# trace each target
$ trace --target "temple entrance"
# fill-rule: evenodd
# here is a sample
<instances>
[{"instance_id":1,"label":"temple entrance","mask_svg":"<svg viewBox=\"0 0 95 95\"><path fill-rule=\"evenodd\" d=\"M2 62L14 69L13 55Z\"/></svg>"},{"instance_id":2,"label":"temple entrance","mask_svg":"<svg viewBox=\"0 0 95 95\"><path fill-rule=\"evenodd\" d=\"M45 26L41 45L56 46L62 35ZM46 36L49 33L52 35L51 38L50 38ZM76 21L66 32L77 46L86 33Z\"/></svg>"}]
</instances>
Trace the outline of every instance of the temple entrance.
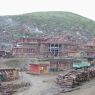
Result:
<instances>
[{"instance_id":1,"label":"temple entrance","mask_svg":"<svg viewBox=\"0 0 95 95\"><path fill-rule=\"evenodd\" d=\"M56 56L54 57L59 56L59 53L61 50L62 45L60 44L50 44L49 47L49 51L51 52L52 56Z\"/></svg>"}]
</instances>

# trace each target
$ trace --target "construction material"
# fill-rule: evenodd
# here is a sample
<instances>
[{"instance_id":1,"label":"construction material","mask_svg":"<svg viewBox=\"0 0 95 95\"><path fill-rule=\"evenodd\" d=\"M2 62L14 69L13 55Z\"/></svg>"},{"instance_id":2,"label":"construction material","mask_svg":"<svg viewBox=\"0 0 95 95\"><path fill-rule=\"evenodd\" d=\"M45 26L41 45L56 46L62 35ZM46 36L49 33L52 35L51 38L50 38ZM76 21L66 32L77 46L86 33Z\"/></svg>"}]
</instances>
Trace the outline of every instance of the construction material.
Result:
<instances>
[{"instance_id":1,"label":"construction material","mask_svg":"<svg viewBox=\"0 0 95 95\"><path fill-rule=\"evenodd\" d=\"M19 78L19 71L15 69L11 69L5 68L7 69L3 68L1 69L0 70L0 82L2 82L14 80Z\"/></svg>"},{"instance_id":2,"label":"construction material","mask_svg":"<svg viewBox=\"0 0 95 95\"><path fill-rule=\"evenodd\" d=\"M9 84L1 84L0 87L0 95L13 95L13 93L17 92L18 89L26 87L24 88L29 87L30 87L31 84L28 82L20 82L22 83L12 84L13 83Z\"/></svg>"},{"instance_id":3,"label":"construction material","mask_svg":"<svg viewBox=\"0 0 95 95\"><path fill-rule=\"evenodd\" d=\"M80 85L84 82L91 80L93 78L95 78L95 67L90 67L88 68L79 69L75 70L71 70L68 74L63 75L65 74L59 74L57 78L56 79L57 84L58 84L63 88L63 92L67 91L66 92L72 91L75 87L76 87Z\"/></svg>"}]
</instances>

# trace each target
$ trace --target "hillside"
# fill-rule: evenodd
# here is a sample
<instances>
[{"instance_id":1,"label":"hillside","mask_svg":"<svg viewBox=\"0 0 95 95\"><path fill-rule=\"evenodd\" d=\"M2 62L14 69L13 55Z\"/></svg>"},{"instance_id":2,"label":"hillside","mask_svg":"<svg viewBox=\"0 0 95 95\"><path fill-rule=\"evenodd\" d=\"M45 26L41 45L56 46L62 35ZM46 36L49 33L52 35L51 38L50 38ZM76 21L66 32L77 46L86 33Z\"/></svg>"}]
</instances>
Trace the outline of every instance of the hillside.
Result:
<instances>
[{"instance_id":1,"label":"hillside","mask_svg":"<svg viewBox=\"0 0 95 95\"><path fill-rule=\"evenodd\" d=\"M91 37L95 36L95 23L94 21L89 19L73 13L69 12L66 12L57 11L53 12L37 12L20 15L12 16L4 16L0 17L0 32L4 31L8 31L12 33L14 37L22 37L27 36L25 37L38 36L56 34L61 34L68 33L72 34L76 36L77 35L81 35L87 38L91 38Z\"/></svg>"}]
</instances>

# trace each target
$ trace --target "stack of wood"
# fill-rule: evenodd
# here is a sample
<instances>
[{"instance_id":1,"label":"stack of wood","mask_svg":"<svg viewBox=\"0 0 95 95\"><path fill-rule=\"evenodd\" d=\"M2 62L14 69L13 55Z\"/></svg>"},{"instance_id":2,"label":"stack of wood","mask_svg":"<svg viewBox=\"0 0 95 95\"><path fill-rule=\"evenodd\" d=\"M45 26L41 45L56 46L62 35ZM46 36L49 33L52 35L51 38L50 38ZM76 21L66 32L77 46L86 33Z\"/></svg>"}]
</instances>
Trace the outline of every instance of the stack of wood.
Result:
<instances>
[{"instance_id":1,"label":"stack of wood","mask_svg":"<svg viewBox=\"0 0 95 95\"><path fill-rule=\"evenodd\" d=\"M12 94L16 92L21 88L26 88L31 86L32 85L28 82L20 82L22 83L12 84L14 83L6 84L1 84L0 87L0 95L14 95Z\"/></svg>"},{"instance_id":2,"label":"stack of wood","mask_svg":"<svg viewBox=\"0 0 95 95\"><path fill-rule=\"evenodd\" d=\"M57 83L63 87L75 87L73 86L78 85L78 81L75 81L78 79L79 75L75 73L77 72L76 71L72 72L74 71L70 72L69 73L65 75L63 74L59 74L57 78Z\"/></svg>"},{"instance_id":3,"label":"stack of wood","mask_svg":"<svg viewBox=\"0 0 95 95\"><path fill-rule=\"evenodd\" d=\"M19 78L19 71L15 69L0 69L0 82L10 81L15 80Z\"/></svg>"},{"instance_id":4,"label":"stack of wood","mask_svg":"<svg viewBox=\"0 0 95 95\"><path fill-rule=\"evenodd\" d=\"M73 88L79 85L84 82L88 81L93 78L95 78L95 67L88 67L90 68L76 70L72 70L68 73L64 75L65 74L59 74L56 80L57 84L61 85L62 87L67 89L68 88Z\"/></svg>"},{"instance_id":5,"label":"stack of wood","mask_svg":"<svg viewBox=\"0 0 95 95\"><path fill-rule=\"evenodd\" d=\"M91 78L95 78L95 67L91 67L90 69L89 67L89 77Z\"/></svg>"}]
</instances>

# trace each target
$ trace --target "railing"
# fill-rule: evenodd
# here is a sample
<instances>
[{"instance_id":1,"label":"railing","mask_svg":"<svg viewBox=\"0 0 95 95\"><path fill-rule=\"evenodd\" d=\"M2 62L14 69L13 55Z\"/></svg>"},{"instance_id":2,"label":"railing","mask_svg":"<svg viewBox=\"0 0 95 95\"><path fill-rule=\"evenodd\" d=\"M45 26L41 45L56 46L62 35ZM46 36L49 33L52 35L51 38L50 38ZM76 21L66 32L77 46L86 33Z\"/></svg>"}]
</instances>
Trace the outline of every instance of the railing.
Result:
<instances>
[{"instance_id":1,"label":"railing","mask_svg":"<svg viewBox=\"0 0 95 95\"><path fill-rule=\"evenodd\" d=\"M89 58L95 58L95 55L83 55L80 57Z\"/></svg>"}]
</instances>

